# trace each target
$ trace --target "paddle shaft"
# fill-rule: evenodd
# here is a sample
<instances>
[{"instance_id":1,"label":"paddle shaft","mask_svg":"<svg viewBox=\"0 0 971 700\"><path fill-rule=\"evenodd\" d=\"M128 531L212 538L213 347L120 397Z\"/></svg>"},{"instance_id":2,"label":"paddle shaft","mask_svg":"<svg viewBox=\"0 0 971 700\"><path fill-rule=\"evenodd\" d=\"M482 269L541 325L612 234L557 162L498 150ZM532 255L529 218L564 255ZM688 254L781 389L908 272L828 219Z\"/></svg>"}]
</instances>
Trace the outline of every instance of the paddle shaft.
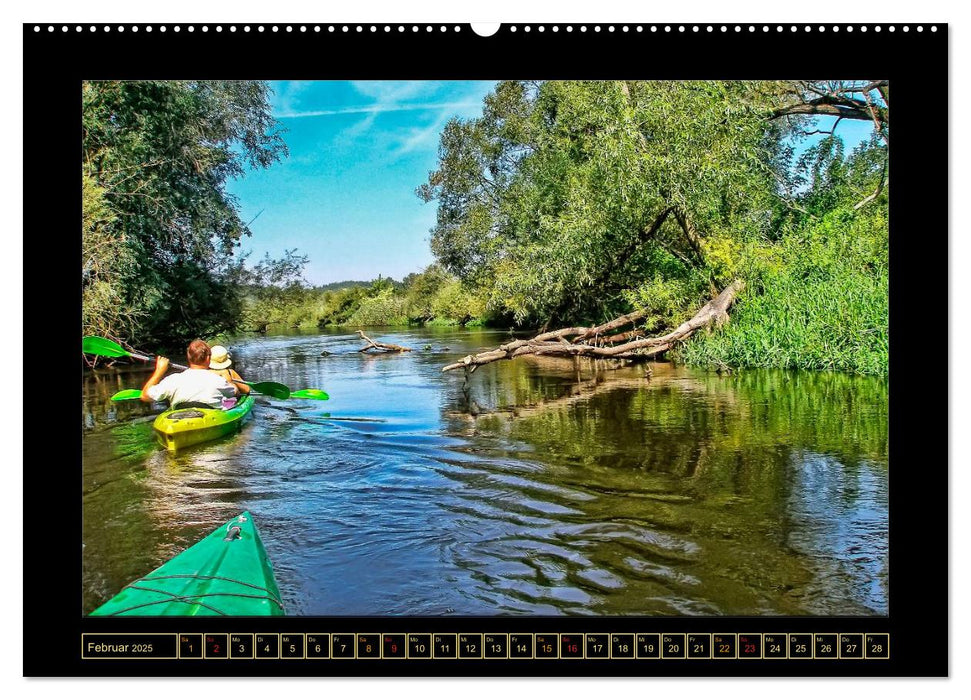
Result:
<instances>
[{"instance_id":1,"label":"paddle shaft","mask_svg":"<svg viewBox=\"0 0 971 700\"><path fill-rule=\"evenodd\" d=\"M148 356L132 352L129 352L129 356L133 358L147 362L153 362L157 359L154 357ZM190 369L187 367L170 361L169 366L174 369L184 370Z\"/></svg>"},{"instance_id":2,"label":"paddle shaft","mask_svg":"<svg viewBox=\"0 0 971 700\"><path fill-rule=\"evenodd\" d=\"M148 362L154 362L156 358L132 352L128 354L133 358ZM171 368L184 371L190 368L170 361L169 366ZM233 381L241 384L245 384L252 387L254 383L239 379Z\"/></svg>"}]
</instances>

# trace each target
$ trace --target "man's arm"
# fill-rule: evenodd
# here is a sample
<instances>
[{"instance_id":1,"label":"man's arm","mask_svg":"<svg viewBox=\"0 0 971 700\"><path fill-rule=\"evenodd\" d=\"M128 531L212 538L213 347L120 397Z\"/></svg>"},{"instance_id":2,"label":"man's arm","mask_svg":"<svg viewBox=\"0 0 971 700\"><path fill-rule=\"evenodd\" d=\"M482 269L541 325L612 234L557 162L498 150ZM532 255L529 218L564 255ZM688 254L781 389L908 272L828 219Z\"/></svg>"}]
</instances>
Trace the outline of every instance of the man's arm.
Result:
<instances>
[{"instance_id":1,"label":"man's arm","mask_svg":"<svg viewBox=\"0 0 971 700\"><path fill-rule=\"evenodd\" d=\"M232 383L239 395L245 395L250 393L250 387L248 384L242 383L242 379L238 373L234 370L230 370L232 378Z\"/></svg>"},{"instance_id":2,"label":"man's arm","mask_svg":"<svg viewBox=\"0 0 971 700\"><path fill-rule=\"evenodd\" d=\"M149 389L157 384L161 381L169 367L169 362L168 358L160 356L156 358L156 366L155 370L142 389L140 397L141 401L150 403L155 400L149 393Z\"/></svg>"}]
</instances>

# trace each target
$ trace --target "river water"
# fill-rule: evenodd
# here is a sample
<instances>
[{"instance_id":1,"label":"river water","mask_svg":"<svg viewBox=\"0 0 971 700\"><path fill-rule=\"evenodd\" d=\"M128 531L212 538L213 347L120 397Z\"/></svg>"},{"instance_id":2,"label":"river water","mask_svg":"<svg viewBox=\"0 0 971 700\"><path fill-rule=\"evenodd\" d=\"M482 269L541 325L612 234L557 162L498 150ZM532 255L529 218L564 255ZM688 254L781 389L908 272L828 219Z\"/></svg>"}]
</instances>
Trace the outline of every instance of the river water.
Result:
<instances>
[{"instance_id":1,"label":"river water","mask_svg":"<svg viewBox=\"0 0 971 700\"><path fill-rule=\"evenodd\" d=\"M462 371L443 374L440 368L464 355L508 341L508 334L491 331L433 329L374 331L370 337L415 348L413 353L385 356L360 354L361 340L338 332L240 337L229 344L243 377L328 391L329 402L260 400L240 434L171 455L155 444L150 419L161 407L107 401L118 388L138 388L148 375L143 369L92 373L85 378L83 418L83 609L86 613L244 509L252 512L273 565L288 615L886 615L888 610L888 381L835 374L752 371L726 376L659 363L635 366L528 357L481 367L466 382Z\"/></svg>"}]
</instances>

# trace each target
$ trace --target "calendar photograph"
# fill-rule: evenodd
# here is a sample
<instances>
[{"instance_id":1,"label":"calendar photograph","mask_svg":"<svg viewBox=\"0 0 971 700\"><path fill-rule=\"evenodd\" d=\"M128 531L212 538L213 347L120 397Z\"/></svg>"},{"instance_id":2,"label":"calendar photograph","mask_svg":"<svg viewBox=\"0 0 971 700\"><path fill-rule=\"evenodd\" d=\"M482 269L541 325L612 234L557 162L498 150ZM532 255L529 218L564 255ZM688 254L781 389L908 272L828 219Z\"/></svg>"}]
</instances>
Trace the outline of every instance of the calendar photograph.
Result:
<instances>
[{"instance_id":1,"label":"calendar photograph","mask_svg":"<svg viewBox=\"0 0 971 700\"><path fill-rule=\"evenodd\" d=\"M878 74L813 81L795 75L777 80L85 80L78 86L81 117L82 496L82 614L93 616L887 616L889 611L889 247L891 82Z\"/></svg>"}]
</instances>

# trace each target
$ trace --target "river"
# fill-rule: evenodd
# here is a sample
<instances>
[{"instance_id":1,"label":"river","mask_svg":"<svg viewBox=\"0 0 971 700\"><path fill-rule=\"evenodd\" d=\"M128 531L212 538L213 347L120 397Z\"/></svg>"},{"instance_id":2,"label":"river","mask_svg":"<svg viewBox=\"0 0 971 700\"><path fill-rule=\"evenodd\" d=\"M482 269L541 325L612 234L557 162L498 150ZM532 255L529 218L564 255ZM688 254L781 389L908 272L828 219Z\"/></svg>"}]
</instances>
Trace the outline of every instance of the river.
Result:
<instances>
[{"instance_id":1,"label":"river","mask_svg":"<svg viewBox=\"0 0 971 700\"><path fill-rule=\"evenodd\" d=\"M370 330L371 338L414 348L412 353L374 357L355 351L364 343L344 332L237 337L229 343L237 367L245 378L327 390L329 402L261 399L240 434L171 455L155 444L151 424L152 407L137 402L111 403L107 398L120 388L139 388L149 372L104 370L86 375L83 393L83 610L84 614L244 509L252 512L273 565L288 615L886 615L888 611L888 382L884 379L806 372L747 371L724 376L660 363L630 366L530 356L480 367L466 386L463 372L440 372L448 362L509 340L505 332L461 329Z\"/></svg>"}]
</instances>

